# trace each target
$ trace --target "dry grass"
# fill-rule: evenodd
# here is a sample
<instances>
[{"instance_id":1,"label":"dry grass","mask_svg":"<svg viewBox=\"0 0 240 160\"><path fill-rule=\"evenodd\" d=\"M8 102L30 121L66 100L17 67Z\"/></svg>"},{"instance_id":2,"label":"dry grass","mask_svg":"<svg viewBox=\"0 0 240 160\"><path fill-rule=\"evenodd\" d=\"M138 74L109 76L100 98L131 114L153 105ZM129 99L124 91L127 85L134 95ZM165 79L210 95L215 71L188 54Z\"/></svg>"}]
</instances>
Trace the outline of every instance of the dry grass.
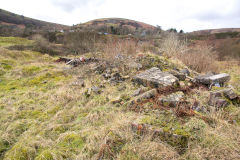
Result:
<instances>
[{"instance_id":1,"label":"dry grass","mask_svg":"<svg viewBox=\"0 0 240 160\"><path fill-rule=\"evenodd\" d=\"M37 52L27 51L11 51L6 49L0 48L0 63L4 62L4 66L0 65L0 107L0 159L12 159L16 160L25 159L50 160L73 159L95 159L100 158L104 159L135 160L168 159L239 159L240 129L239 124L232 124L228 123L234 115L234 120L239 121L239 108L235 106L231 106L228 110L223 110L219 112L206 115L209 119L214 119L214 126L205 122L197 117L186 118L178 118L171 111L155 110L150 109L151 104L145 104L149 112L143 113L138 113L132 112L127 108L128 100L136 88L129 79L120 84L113 85L104 82L104 78L92 71L88 65L70 69L66 68L65 64L58 63L54 63L55 57L41 54ZM182 154L179 154L176 147L160 140L156 141L151 139L151 135L140 135L132 131L131 127L131 123L139 119L151 123L155 127L163 127L169 130L179 129L183 133L190 133L190 138L186 152ZM134 42L128 42L121 41L110 44L108 54L112 57L111 53L116 53L120 52L124 55L135 54ZM106 87L101 88L102 92L101 94L92 93L89 97L85 96L87 89L93 86L100 86L102 85ZM201 100L203 105L207 105L206 101L208 97L206 93L190 95L188 98L195 98ZM113 105L111 101L119 98L124 96L122 105ZM84 79L86 87L76 85L75 81L80 81L79 76ZM124 85L126 88L120 90Z\"/></svg>"},{"instance_id":2,"label":"dry grass","mask_svg":"<svg viewBox=\"0 0 240 160\"><path fill-rule=\"evenodd\" d=\"M163 45L162 43L161 49L166 56L170 57L174 57L179 59L186 65L192 69L199 72L217 71L216 60L217 57L215 52L214 52L212 47L207 45L208 44L203 44L198 46L192 47L187 44L186 40L179 40L177 35L174 33L169 33L167 37L163 40Z\"/></svg>"}]
</instances>

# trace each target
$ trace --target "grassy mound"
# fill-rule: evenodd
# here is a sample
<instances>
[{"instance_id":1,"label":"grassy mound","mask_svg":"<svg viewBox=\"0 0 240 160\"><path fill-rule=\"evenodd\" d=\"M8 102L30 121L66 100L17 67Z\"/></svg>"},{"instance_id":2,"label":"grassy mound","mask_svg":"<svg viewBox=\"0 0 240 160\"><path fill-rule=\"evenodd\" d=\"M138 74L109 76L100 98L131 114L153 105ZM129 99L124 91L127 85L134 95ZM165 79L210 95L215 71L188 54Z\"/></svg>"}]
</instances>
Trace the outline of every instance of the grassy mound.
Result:
<instances>
[{"instance_id":1,"label":"grassy mound","mask_svg":"<svg viewBox=\"0 0 240 160\"><path fill-rule=\"evenodd\" d=\"M151 102L144 104L148 111L142 112L138 112L130 111L127 107L134 91L139 87L131 82L131 79L127 79L121 83L117 83L113 85L105 81L103 77L92 70L93 66L89 65L83 65L78 67L70 68L63 63L55 63L56 57L47 55L31 51L23 51L9 50L0 46L0 159L4 159L25 160L30 159L45 160L74 159L135 159L133 160L147 159L239 159L240 145L240 108L231 104L223 110L216 112L201 114L206 119L198 118L201 116L189 117L178 117L170 110L154 109ZM177 148L180 146L163 139L153 140L150 134L141 136L132 131L131 123L137 120L140 124L141 123L150 125L155 128L162 128L165 132L188 137L188 142L184 143L185 151L180 153ZM170 59L150 54L144 59L139 60L145 69L152 67L161 67L165 71L176 68L184 68L182 64ZM232 79L231 83L239 92L239 72L235 69L230 68L226 71L232 75ZM195 98L201 101L201 104L207 105L208 96L206 92L195 93L186 98ZM139 72L138 70L121 68L120 74L132 76ZM93 86L97 86L102 90L100 94L92 92L88 97L85 93ZM22 40L19 42L18 38L12 38L6 42L10 45L17 43L27 44L28 40ZM85 86L78 84L83 78ZM120 99L119 103L111 103ZM1 40L0 44L7 44ZM0 39L6 39L2 37Z\"/></svg>"}]
</instances>

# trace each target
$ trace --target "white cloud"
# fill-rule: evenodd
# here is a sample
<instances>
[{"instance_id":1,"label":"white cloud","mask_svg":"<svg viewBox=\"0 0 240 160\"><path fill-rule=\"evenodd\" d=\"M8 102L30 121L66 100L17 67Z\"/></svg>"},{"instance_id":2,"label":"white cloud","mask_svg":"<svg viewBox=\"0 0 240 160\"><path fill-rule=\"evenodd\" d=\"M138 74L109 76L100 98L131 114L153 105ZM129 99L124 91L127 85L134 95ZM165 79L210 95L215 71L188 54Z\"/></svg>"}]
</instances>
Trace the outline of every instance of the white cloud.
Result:
<instances>
[{"instance_id":1,"label":"white cloud","mask_svg":"<svg viewBox=\"0 0 240 160\"><path fill-rule=\"evenodd\" d=\"M15 13L34 18L48 21L70 25L88 21L96 18L115 17L126 18L140 21L155 25L161 25L164 29L173 28L182 29L185 31L190 31L202 29L232 27L240 27L240 0L43 0L39 1L27 0L9 0L7 1L1 0L0 3L1 8Z\"/></svg>"}]
</instances>

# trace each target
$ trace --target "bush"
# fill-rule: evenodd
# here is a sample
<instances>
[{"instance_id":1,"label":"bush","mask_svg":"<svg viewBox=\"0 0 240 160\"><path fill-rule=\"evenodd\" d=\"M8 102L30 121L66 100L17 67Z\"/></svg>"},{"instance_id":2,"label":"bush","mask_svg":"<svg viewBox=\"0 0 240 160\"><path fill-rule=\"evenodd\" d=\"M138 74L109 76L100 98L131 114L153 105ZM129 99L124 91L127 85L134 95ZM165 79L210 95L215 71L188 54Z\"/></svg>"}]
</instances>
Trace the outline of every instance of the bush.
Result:
<instances>
[{"instance_id":1,"label":"bush","mask_svg":"<svg viewBox=\"0 0 240 160\"><path fill-rule=\"evenodd\" d=\"M187 45L187 41L185 40L179 40L177 34L173 33L169 33L165 39L163 40L163 44L161 47L161 49L164 54L165 55L169 57L174 57L179 59L186 65L192 69L199 72L216 71L217 71L216 62L215 64L217 57L215 52L214 52L212 47L207 45L208 44L204 44L197 46L194 47L194 48Z\"/></svg>"},{"instance_id":2,"label":"bush","mask_svg":"<svg viewBox=\"0 0 240 160\"><path fill-rule=\"evenodd\" d=\"M87 32L89 31L83 32L83 31L81 32L73 32L65 33L64 36L64 45L70 50L76 54L81 54L85 53L98 51L98 43L100 43L104 42L104 38L102 36L104 35L100 35L94 32Z\"/></svg>"},{"instance_id":3,"label":"bush","mask_svg":"<svg viewBox=\"0 0 240 160\"><path fill-rule=\"evenodd\" d=\"M186 65L192 69L199 72L218 71L216 63L217 56L215 52L214 53L213 48L207 45L200 45L202 46L197 46L193 48L192 47L189 51L182 54L179 54L177 57Z\"/></svg>"},{"instance_id":4,"label":"bush","mask_svg":"<svg viewBox=\"0 0 240 160\"><path fill-rule=\"evenodd\" d=\"M161 50L164 54L165 55L169 57L173 57L179 55L177 54L182 54L186 52L187 52L188 48L186 44L186 41L183 41L179 40L179 39L176 33L172 32L170 32L163 41L162 43Z\"/></svg>"},{"instance_id":5,"label":"bush","mask_svg":"<svg viewBox=\"0 0 240 160\"><path fill-rule=\"evenodd\" d=\"M38 34L33 36L33 40L35 40L34 45L34 46L33 50L36 51L43 53L47 53L51 55L57 54L58 53L54 50L54 46L52 44L51 45L47 39L46 39L41 35Z\"/></svg>"}]
</instances>

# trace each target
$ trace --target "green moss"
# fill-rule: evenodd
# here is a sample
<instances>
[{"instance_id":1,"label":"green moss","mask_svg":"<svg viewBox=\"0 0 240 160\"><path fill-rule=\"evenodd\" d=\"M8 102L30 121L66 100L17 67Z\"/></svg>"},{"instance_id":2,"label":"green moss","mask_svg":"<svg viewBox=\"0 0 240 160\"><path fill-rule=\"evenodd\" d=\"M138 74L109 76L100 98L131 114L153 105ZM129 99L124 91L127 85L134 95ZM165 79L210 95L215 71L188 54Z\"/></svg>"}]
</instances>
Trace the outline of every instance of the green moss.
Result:
<instances>
[{"instance_id":1,"label":"green moss","mask_svg":"<svg viewBox=\"0 0 240 160\"><path fill-rule=\"evenodd\" d=\"M60 134L65 132L69 129L66 127L61 125L61 126L56 127L52 130L58 134Z\"/></svg>"},{"instance_id":2,"label":"green moss","mask_svg":"<svg viewBox=\"0 0 240 160\"><path fill-rule=\"evenodd\" d=\"M190 135L188 131L181 123L177 118L171 115L161 115L157 117L153 116L147 116L143 118L140 122L144 124L149 124L156 128L161 128L166 132L168 132L179 135L188 136Z\"/></svg>"},{"instance_id":3,"label":"green moss","mask_svg":"<svg viewBox=\"0 0 240 160\"><path fill-rule=\"evenodd\" d=\"M160 58L159 56L153 55L148 55L139 60L139 64L140 63L142 64L144 69L148 69L153 67L157 67L164 71L168 71L169 69L173 69L178 67L173 63L172 63L166 58L162 57Z\"/></svg>"},{"instance_id":4,"label":"green moss","mask_svg":"<svg viewBox=\"0 0 240 160\"><path fill-rule=\"evenodd\" d=\"M6 72L2 69L0 69L0 77L4 75Z\"/></svg>"},{"instance_id":5,"label":"green moss","mask_svg":"<svg viewBox=\"0 0 240 160\"><path fill-rule=\"evenodd\" d=\"M4 152L8 150L10 146L9 142L0 138L0 160L2 156L3 156Z\"/></svg>"},{"instance_id":6,"label":"green moss","mask_svg":"<svg viewBox=\"0 0 240 160\"><path fill-rule=\"evenodd\" d=\"M35 155L35 152L33 148L29 147L22 143L18 143L14 145L11 149L6 152L4 159L15 160L26 160L33 159Z\"/></svg>"},{"instance_id":7,"label":"green moss","mask_svg":"<svg viewBox=\"0 0 240 160\"><path fill-rule=\"evenodd\" d=\"M36 160L54 160L54 158L52 154L53 151L49 150L45 150L41 152L35 159Z\"/></svg>"},{"instance_id":8,"label":"green moss","mask_svg":"<svg viewBox=\"0 0 240 160\"><path fill-rule=\"evenodd\" d=\"M110 146L111 149L113 153L117 153L121 151L122 147L124 146L126 142L122 137L115 133L111 131L110 131L107 136L109 140Z\"/></svg>"},{"instance_id":9,"label":"green moss","mask_svg":"<svg viewBox=\"0 0 240 160\"><path fill-rule=\"evenodd\" d=\"M44 112L39 110L24 110L17 113L17 118L22 119L38 119L42 121L47 119L49 118L47 114L47 113Z\"/></svg>"},{"instance_id":10,"label":"green moss","mask_svg":"<svg viewBox=\"0 0 240 160\"><path fill-rule=\"evenodd\" d=\"M6 70L11 70L13 68L14 62L15 61L4 59L6 60L1 60L0 63L0 67Z\"/></svg>"},{"instance_id":11,"label":"green moss","mask_svg":"<svg viewBox=\"0 0 240 160\"><path fill-rule=\"evenodd\" d=\"M33 74L38 72L38 70L39 72L41 68L37 66L26 66L28 67L24 67L22 70L22 72L25 76L29 76L33 75Z\"/></svg>"},{"instance_id":12,"label":"green moss","mask_svg":"<svg viewBox=\"0 0 240 160\"><path fill-rule=\"evenodd\" d=\"M57 113L61 108L60 106L56 106L52 108L47 111L48 114L53 115Z\"/></svg>"},{"instance_id":13,"label":"green moss","mask_svg":"<svg viewBox=\"0 0 240 160\"><path fill-rule=\"evenodd\" d=\"M75 133L69 133L71 134L67 134L62 140L59 144L59 146L63 147L67 149L69 149L73 151L81 150L82 149L84 145L84 141L82 137L79 135Z\"/></svg>"},{"instance_id":14,"label":"green moss","mask_svg":"<svg viewBox=\"0 0 240 160\"><path fill-rule=\"evenodd\" d=\"M25 82L21 79L10 80L8 79L9 80L5 79L1 79L0 84L0 90L3 91L11 91L17 89L19 89L23 87L22 84Z\"/></svg>"},{"instance_id":15,"label":"green moss","mask_svg":"<svg viewBox=\"0 0 240 160\"><path fill-rule=\"evenodd\" d=\"M226 119L233 121L231 122L235 121L239 126L240 124L240 108L236 106L231 104L224 108L225 114L229 116L226 116Z\"/></svg>"},{"instance_id":16,"label":"green moss","mask_svg":"<svg viewBox=\"0 0 240 160\"><path fill-rule=\"evenodd\" d=\"M67 76L62 72L49 72L51 73L46 73L42 75L38 76L33 79L29 81L29 85L43 85L50 82L56 82L67 79Z\"/></svg>"}]
</instances>

